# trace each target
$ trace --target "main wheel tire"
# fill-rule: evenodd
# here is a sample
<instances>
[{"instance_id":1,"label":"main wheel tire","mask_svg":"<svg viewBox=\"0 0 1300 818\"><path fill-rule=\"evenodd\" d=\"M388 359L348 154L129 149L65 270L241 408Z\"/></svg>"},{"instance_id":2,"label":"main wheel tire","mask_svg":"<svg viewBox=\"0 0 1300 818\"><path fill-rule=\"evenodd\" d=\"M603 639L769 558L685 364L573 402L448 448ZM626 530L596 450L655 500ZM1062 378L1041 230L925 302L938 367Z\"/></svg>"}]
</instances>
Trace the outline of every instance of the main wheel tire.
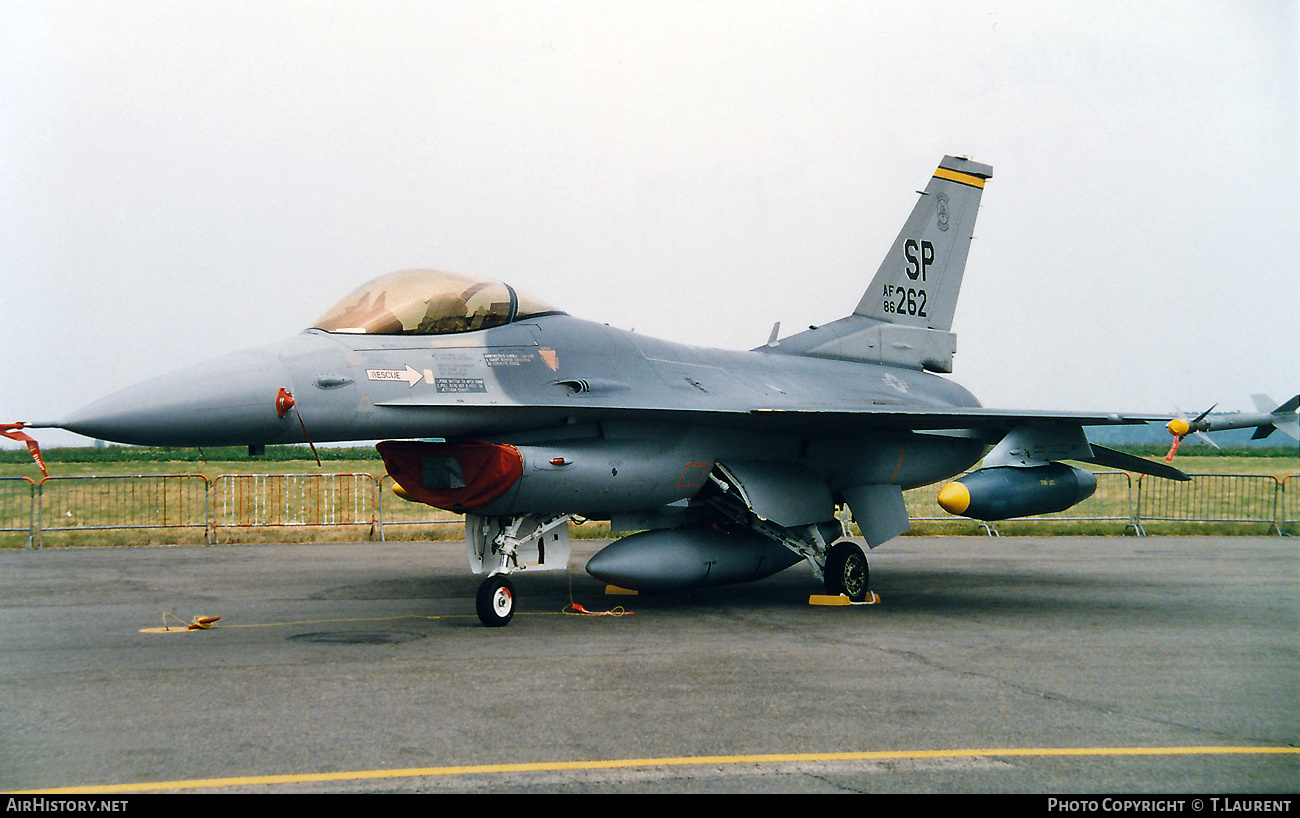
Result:
<instances>
[{"instance_id":1,"label":"main wheel tire","mask_svg":"<svg viewBox=\"0 0 1300 818\"><path fill-rule=\"evenodd\" d=\"M513 617L515 601L515 594L513 586L505 575L493 575L486 579L479 587L476 598L476 610L481 623L488 627L501 627L507 625Z\"/></svg>"},{"instance_id":2,"label":"main wheel tire","mask_svg":"<svg viewBox=\"0 0 1300 818\"><path fill-rule=\"evenodd\" d=\"M865 600L869 591L869 568L866 555L856 543L843 540L834 544L829 550L824 574L826 590L831 594L845 594L851 601L860 602Z\"/></svg>"}]
</instances>

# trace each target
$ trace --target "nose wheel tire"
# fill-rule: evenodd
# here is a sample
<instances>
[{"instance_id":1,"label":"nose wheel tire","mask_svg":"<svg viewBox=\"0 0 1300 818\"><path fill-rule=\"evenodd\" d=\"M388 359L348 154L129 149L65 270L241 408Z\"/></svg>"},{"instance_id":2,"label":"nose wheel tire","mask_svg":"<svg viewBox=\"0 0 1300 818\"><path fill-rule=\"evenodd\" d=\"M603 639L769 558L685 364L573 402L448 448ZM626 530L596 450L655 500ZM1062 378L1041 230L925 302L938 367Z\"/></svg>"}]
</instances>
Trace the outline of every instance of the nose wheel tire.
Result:
<instances>
[{"instance_id":1,"label":"nose wheel tire","mask_svg":"<svg viewBox=\"0 0 1300 818\"><path fill-rule=\"evenodd\" d=\"M505 575L494 575L486 579L479 587L476 599L476 608L478 616L483 625L489 627L501 627L507 625L513 617L515 602L515 592L512 584Z\"/></svg>"},{"instance_id":2,"label":"nose wheel tire","mask_svg":"<svg viewBox=\"0 0 1300 818\"><path fill-rule=\"evenodd\" d=\"M853 542L843 540L836 543L829 549L824 573L826 590L831 595L843 594L856 603L865 600L869 591L869 569L867 559L860 546Z\"/></svg>"}]
</instances>

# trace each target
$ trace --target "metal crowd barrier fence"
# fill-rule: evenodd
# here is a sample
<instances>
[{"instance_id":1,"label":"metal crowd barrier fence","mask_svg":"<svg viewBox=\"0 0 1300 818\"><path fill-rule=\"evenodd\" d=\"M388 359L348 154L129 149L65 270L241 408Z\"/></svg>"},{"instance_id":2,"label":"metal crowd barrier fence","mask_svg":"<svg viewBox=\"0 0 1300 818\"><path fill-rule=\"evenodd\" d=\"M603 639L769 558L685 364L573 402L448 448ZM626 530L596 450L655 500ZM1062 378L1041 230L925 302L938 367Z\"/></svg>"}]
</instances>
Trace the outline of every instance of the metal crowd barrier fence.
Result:
<instances>
[{"instance_id":1,"label":"metal crowd barrier fence","mask_svg":"<svg viewBox=\"0 0 1300 818\"><path fill-rule=\"evenodd\" d=\"M1141 476L1138 481L1138 496L1136 518L1143 522L1217 522L1266 524L1281 533L1278 514L1282 483L1271 475L1198 474L1188 483Z\"/></svg>"},{"instance_id":2,"label":"metal crowd barrier fence","mask_svg":"<svg viewBox=\"0 0 1300 818\"><path fill-rule=\"evenodd\" d=\"M212 481L212 541L216 542L218 529L227 528L368 525L373 533L378 526L375 477L367 473L317 474L265 474L221 475Z\"/></svg>"},{"instance_id":3,"label":"metal crowd barrier fence","mask_svg":"<svg viewBox=\"0 0 1300 818\"><path fill-rule=\"evenodd\" d=\"M1293 528L1300 528L1300 474L1290 474L1283 479L1281 488L1282 496L1281 501L1282 509L1280 514L1281 520L1280 532L1284 535L1290 535Z\"/></svg>"},{"instance_id":4,"label":"metal crowd barrier fence","mask_svg":"<svg viewBox=\"0 0 1300 818\"><path fill-rule=\"evenodd\" d=\"M43 533L91 530L184 528L208 528L208 480L201 475L160 475L46 477L39 482L33 535L39 543Z\"/></svg>"},{"instance_id":5,"label":"metal crowd barrier fence","mask_svg":"<svg viewBox=\"0 0 1300 818\"><path fill-rule=\"evenodd\" d=\"M203 528L206 542L215 543L221 530L263 527L369 526L369 536L384 539L384 526L457 526L464 517L393 496L391 478L354 474L266 474L224 475L210 480L198 474L48 477L37 483L26 477L0 477L0 534L26 535L27 547L41 547L43 533L103 530ZM1086 501L1063 512L1020 520L1055 522L1113 521L1144 535L1143 523L1168 522L1259 524L1287 536L1300 524L1300 473L1280 480L1269 475L1196 475L1190 484L1145 477L1134 479L1125 472L1097 472L1098 490ZM906 505L913 522L967 524L973 522L941 512L936 501L941 484L904 492ZM985 524L987 533L997 534L996 524Z\"/></svg>"},{"instance_id":6,"label":"metal crowd barrier fence","mask_svg":"<svg viewBox=\"0 0 1300 818\"><path fill-rule=\"evenodd\" d=\"M28 477L0 477L0 533L26 533L28 547L32 547L36 529L36 519L35 514L37 485Z\"/></svg>"},{"instance_id":7,"label":"metal crowd barrier fence","mask_svg":"<svg viewBox=\"0 0 1300 818\"><path fill-rule=\"evenodd\" d=\"M452 512L440 509L421 503L406 501L393 494L392 489L395 483L391 476L385 474L377 483L377 507L379 522L380 540L384 539L384 526L405 525L438 526L449 525L458 526L463 524L465 518Z\"/></svg>"}]
</instances>

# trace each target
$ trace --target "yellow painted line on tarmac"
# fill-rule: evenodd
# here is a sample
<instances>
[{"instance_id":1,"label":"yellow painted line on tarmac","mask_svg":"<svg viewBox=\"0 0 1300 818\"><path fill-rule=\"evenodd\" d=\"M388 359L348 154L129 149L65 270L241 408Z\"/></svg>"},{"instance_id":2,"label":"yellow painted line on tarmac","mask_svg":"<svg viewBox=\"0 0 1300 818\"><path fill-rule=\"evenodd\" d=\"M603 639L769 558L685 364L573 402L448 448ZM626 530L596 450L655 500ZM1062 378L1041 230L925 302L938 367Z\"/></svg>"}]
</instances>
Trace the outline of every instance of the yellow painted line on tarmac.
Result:
<instances>
[{"instance_id":1,"label":"yellow painted line on tarmac","mask_svg":"<svg viewBox=\"0 0 1300 818\"><path fill-rule=\"evenodd\" d=\"M1188 747L1013 748L775 754L622 759L598 761L570 761L412 768L380 770L231 777L83 786L24 791L25 794L110 794L249 786L351 781L370 781L383 779L590 770L608 770L624 768L674 766L707 766L757 764L993 757L1160 756L1242 754L1255 755L1300 753L1300 747L1275 747L1192 746Z\"/></svg>"},{"instance_id":2,"label":"yellow painted line on tarmac","mask_svg":"<svg viewBox=\"0 0 1300 818\"><path fill-rule=\"evenodd\" d=\"M318 624L353 623L393 621L407 619L430 621L458 619L475 619L476 615L466 614L454 614L450 615L404 615L385 617L361 618L342 618L288 621L279 622L236 624L213 624L209 627L197 630L189 630L187 622L180 625L147 628L140 628L139 633L195 633L201 630L223 630L311 625ZM564 615L564 611L516 612L515 617L555 616Z\"/></svg>"},{"instance_id":3,"label":"yellow painted line on tarmac","mask_svg":"<svg viewBox=\"0 0 1300 818\"><path fill-rule=\"evenodd\" d=\"M349 623L389 621L404 619L435 620L447 618L465 618L460 615L446 616L403 615L399 616L368 618L344 618L290 621L265 623L232 624L214 624L210 627L200 630L224 630L309 625L314 624ZM141 628L140 633L190 633L199 632L188 628L188 624L178 619L182 624L178 626L164 626L156 628Z\"/></svg>"}]
</instances>

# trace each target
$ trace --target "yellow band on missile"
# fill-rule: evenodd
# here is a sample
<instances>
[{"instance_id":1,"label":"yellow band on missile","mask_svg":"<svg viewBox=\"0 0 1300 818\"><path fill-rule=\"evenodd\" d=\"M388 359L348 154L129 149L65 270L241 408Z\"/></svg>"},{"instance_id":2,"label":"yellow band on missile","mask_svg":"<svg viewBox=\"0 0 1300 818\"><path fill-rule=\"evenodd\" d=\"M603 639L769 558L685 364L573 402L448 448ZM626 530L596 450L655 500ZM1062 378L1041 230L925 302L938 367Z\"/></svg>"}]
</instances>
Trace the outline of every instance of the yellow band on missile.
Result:
<instances>
[{"instance_id":1,"label":"yellow band on missile","mask_svg":"<svg viewBox=\"0 0 1300 818\"><path fill-rule=\"evenodd\" d=\"M968 185L977 188L984 189L986 179L974 175L939 167L933 177Z\"/></svg>"},{"instance_id":2,"label":"yellow band on missile","mask_svg":"<svg viewBox=\"0 0 1300 818\"><path fill-rule=\"evenodd\" d=\"M970 493L966 486L958 482L952 482L947 485L939 492L938 503L944 510L952 514L961 515L969 508L971 500Z\"/></svg>"}]
</instances>

